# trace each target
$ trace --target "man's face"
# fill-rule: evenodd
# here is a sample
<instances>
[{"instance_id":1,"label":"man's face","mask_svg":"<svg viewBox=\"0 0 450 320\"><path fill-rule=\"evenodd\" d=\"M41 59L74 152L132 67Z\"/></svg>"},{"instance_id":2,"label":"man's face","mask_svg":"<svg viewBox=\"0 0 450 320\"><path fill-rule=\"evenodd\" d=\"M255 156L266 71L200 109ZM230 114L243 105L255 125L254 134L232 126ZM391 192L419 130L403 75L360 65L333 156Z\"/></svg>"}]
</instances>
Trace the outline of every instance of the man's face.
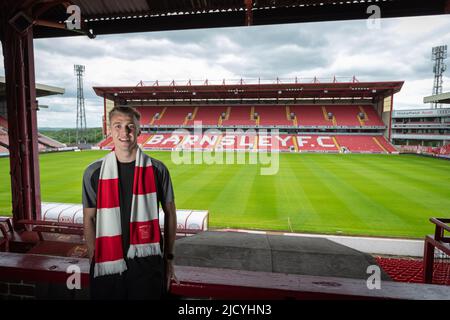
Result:
<instances>
[{"instance_id":1,"label":"man's face","mask_svg":"<svg viewBox=\"0 0 450 320\"><path fill-rule=\"evenodd\" d=\"M124 151L130 151L134 149L137 144L138 128L138 124L134 117L121 113L117 112L112 115L110 123L111 134L112 136L115 148Z\"/></svg>"}]
</instances>

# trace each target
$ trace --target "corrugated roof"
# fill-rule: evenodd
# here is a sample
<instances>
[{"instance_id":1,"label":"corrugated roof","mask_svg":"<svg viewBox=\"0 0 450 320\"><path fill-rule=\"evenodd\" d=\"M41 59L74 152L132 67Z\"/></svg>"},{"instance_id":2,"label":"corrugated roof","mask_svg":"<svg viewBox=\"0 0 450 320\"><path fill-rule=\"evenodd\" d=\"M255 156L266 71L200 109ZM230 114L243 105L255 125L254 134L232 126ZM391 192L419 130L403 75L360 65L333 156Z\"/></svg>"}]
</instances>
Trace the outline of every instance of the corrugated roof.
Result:
<instances>
[{"instance_id":1,"label":"corrugated roof","mask_svg":"<svg viewBox=\"0 0 450 320\"><path fill-rule=\"evenodd\" d=\"M382 18L443 14L450 13L450 0L373 0L369 2L365 0L338 1L334 0L252 0L251 12L246 9L246 0L172 0L168 1L158 0L72 0L68 2L55 2L57 5L47 10L40 18L45 20L62 22L68 17L65 6L69 3L75 4L80 7L85 30L93 29L94 34L107 34L154 31L239 26L244 26L247 22L247 13L251 14L251 24L258 25L305 22L360 19L366 19L372 14L367 12L367 8L371 5L379 6ZM74 36L73 32L36 26L35 31L35 37ZM34 11L48 4L48 1L35 0Z\"/></svg>"}]
</instances>

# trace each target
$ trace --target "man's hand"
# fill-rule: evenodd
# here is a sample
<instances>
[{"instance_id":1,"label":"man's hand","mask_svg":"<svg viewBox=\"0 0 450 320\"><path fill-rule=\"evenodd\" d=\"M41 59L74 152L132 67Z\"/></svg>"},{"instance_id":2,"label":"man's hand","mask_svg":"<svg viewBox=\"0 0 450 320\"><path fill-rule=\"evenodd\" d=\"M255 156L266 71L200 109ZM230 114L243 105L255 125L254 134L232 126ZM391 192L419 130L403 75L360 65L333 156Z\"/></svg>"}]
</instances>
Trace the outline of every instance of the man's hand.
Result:
<instances>
[{"instance_id":1,"label":"man's hand","mask_svg":"<svg viewBox=\"0 0 450 320\"><path fill-rule=\"evenodd\" d=\"M165 266L166 284L167 292L171 291L170 290L171 282L173 280L178 284L179 284L179 280L176 277L173 262L173 260L171 260L165 259Z\"/></svg>"},{"instance_id":2,"label":"man's hand","mask_svg":"<svg viewBox=\"0 0 450 320\"><path fill-rule=\"evenodd\" d=\"M176 207L174 202L167 202L162 204L162 208L165 214L164 221L164 257L166 277L166 287L169 292L171 280L175 280L178 284L179 283L175 276L174 268L172 259L167 259L169 254L174 254L174 245L176 234L176 228L177 220L176 211Z\"/></svg>"},{"instance_id":3,"label":"man's hand","mask_svg":"<svg viewBox=\"0 0 450 320\"><path fill-rule=\"evenodd\" d=\"M84 208L83 211L84 234L88 250L88 254L89 260L91 263L94 256L95 240L96 235L95 228L96 208Z\"/></svg>"}]
</instances>

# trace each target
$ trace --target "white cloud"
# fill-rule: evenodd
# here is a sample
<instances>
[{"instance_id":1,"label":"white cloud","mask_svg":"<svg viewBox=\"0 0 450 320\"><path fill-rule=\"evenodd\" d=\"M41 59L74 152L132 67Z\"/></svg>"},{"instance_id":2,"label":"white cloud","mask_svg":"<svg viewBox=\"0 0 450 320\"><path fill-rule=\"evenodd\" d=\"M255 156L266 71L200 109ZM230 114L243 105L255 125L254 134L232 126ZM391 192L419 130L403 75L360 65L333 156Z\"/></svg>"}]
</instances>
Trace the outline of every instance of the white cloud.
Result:
<instances>
[{"instance_id":1,"label":"white cloud","mask_svg":"<svg viewBox=\"0 0 450 320\"><path fill-rule=\"evenodd\" d=\"M404 80L405 84L401 92L394 97L395 108L428 107L422 103L424 96L431 94L433 82L431 47L450 43L450 22L447 16L427 16L411 18L383 19L379 30L368 30L365 20L261 26L234 28L220 28L103 36L99 36L94 40L83 37L35 40L36 78L38 82L66 88L66 95L40 99L42 104L49 105L49 109L39 111L39 126L75 126L76 104L76 78L73 71L73 64L82 64L87 66L84 81L88 126L101 126L103 102L93 91L92 86L135 85L140 81L203 80L254 78L270 79L281 78L311 78L315 76L324 78L356 76L360 81ZM450 77L444 79L444 90L450 90ZM1 61L0 72L4 71Z\"/></svg>"}]
</instances>

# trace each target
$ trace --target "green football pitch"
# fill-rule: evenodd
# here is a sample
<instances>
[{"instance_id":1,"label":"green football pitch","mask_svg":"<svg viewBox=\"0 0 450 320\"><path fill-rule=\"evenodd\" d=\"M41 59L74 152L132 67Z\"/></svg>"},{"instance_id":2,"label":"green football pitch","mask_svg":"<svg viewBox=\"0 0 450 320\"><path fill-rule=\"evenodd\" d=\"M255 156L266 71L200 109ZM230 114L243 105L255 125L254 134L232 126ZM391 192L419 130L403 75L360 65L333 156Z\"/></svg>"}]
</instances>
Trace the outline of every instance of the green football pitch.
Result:
<instances>
[{"instance_id":1,"label":"green football pitch","mask_svg":"<svg viewBox=\"0 0 450 320\"><path fill-rule=\"evenodd\" d=\"M174 164L170 152L147 152L152 156L164 162L170 170L174 186L177 209L205 209L210 211L210 228L237 228L335 234L423 238L425 234L433 233L433 225L428 221L430 217L450 217L450 161L409 155L333 154L279 154L279 171L273 175L260 175L261 168L268 165L242 164ZM106 151L83 151L40 155L42 201L53 202L81 203L81 181L84 168L91 162L104 155ZM11 196L8 158L0 158L0 215L11 215Z\"/></svg>"}]
</instances>

